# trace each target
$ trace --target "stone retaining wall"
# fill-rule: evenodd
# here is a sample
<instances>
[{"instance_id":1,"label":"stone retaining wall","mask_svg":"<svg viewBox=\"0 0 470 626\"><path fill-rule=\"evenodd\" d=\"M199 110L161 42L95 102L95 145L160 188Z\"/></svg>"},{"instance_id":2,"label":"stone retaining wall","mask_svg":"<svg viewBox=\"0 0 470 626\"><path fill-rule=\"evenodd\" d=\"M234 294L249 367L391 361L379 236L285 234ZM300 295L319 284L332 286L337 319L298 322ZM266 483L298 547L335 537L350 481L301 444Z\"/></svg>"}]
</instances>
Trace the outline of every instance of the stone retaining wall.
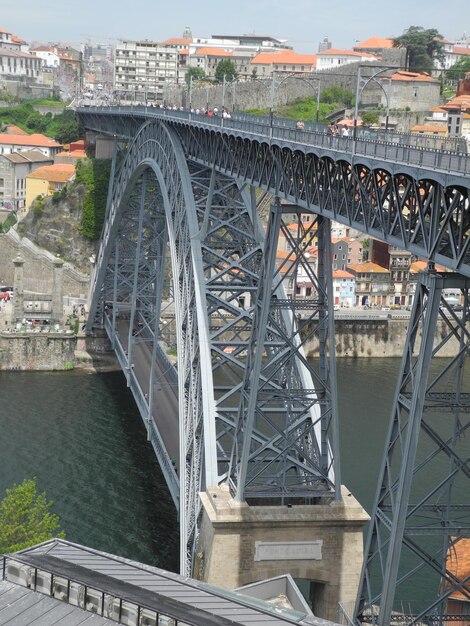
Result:
<instances>
[{"instance_id":1,"label":"stone retaining wall","mask_svg":"<svg viewBox=\"0 0 470 626\"><path fill-rule=\"evenodd\" d=\"M1 333L0 338L0 370L18 370L22 371L47 370L62 370L73 369L75 361L76 336L72 335L32 333L17 334Z\"/></svg>"}]
</instances>

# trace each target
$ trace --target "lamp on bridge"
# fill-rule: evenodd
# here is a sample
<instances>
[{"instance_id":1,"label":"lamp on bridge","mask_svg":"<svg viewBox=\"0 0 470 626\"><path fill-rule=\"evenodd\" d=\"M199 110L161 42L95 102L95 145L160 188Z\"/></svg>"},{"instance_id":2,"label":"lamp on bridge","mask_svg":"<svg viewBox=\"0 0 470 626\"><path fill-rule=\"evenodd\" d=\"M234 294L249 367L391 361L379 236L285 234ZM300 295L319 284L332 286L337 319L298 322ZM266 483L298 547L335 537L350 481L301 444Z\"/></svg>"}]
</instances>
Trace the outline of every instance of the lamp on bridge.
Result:
<instances>
[{"instance_id":1,"label":"lamp on bridge","mask_svg":"<svg viewBox=\"0 0 470 626\"><path fill-rule=\"evenodd\" d=\"M353 123L353 155L356 151L357 131L359 107L359 103L363 92L367 85L371 82L373 82L380 87L384 94L386 99L386 121L385 130L388 130L388 126L391 94L391 78L388 78L388 90L386 90L381 82L377 80L377 76L391 70L395 70L400 69L395 66L380 67L380 69L369 76L362 76L362 70L367 68L376 69L378 66L364 65L359 65L357 77L355 103Z\"/></svg>"}]
</instances>

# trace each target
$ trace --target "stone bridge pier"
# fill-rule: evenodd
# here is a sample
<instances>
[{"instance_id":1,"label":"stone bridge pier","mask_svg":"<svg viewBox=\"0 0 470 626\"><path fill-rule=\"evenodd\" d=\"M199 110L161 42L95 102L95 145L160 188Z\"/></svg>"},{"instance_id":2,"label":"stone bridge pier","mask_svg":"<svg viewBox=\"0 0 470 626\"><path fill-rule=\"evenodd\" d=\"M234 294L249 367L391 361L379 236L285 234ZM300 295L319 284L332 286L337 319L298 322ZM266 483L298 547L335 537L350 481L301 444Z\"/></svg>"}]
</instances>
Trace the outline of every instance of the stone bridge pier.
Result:
<instances>
[{"instance_id":1,"label":"stone bridge pier","mask_svg":"<svg viewBox=\"0 0 470 626\"><path fill-rule=\"evenodd\" d=\"M338 604L350 606L354 603L359 583L363 558L363 527L369 521L369 516L349 491L343 485L341 500L310 505L256 506L235 502L227 487L212 487L200 495L203 509L201 528L195 562L195 576L202 580L225 588L232 589L261 580L289 573L299 585L316 616L336 621L338 617Z\"/></svg>"}]
</instances>

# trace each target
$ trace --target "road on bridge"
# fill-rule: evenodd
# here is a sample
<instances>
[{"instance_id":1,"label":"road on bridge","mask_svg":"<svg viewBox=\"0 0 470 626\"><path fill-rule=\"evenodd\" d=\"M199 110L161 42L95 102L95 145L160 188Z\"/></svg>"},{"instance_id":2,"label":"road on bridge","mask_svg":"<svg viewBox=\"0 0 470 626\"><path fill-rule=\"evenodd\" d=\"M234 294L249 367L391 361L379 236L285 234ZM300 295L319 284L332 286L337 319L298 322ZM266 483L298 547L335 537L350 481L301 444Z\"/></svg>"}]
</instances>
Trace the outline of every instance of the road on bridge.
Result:
<instances>
[{"instance_id":1,"label":"road on bridge","mask_svg":"<svg viewBox=\"0 0 470 626\"><path fill-rule=\"evenodd\" d=\"M168 372L168 364L161 359L157 357L155 368L154 385L152 401L151 414L165 445L168 455L176 460L176 468L178 471L179 451L179 432L178 391ZM137 335L134 339L131 357L132 361L130 365L141 389L147 399L149 396L149 381L152 357L152 341L145 338L140 339ZM127 319L117 318L116 322L117 338L126 354L128 354L128 342L130 321Z\"/></svg>"}]
</instances>

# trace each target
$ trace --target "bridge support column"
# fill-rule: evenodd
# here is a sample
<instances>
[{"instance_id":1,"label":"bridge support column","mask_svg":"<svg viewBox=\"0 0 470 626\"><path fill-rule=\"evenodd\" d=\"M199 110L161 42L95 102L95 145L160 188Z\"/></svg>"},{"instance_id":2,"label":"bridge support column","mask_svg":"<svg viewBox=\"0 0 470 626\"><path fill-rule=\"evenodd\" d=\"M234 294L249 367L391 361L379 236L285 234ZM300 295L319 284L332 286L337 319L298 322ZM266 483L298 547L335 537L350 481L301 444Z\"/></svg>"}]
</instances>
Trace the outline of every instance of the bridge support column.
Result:
<instances>
[{"instance_id":1,"label":"bridge support column","mask_svg":"<svg viewBox=\"0 0 470 626\"><path fill-rule=\"evenodd\" d=\"M355 598L359 582L363 553L363 527L370 518L354 497L343 487L341 501L332 500L313 505L255 506L235 501L226 487L211 487L201 495L203 513L198 545L196 554L194 575L204 581L231 589L256 581L288 573L295 579L305 581L302 587L308 589L307 594L315 615L336 621L338 614L338 603L351 604Z\"/></svg>"},{"instance_id":2,"label":"bridge support column","mask_svg":"<svg viewBox=\"0 0 470 626\"><path fill-rule=\"evenodd\" d=\"M390 624L395 612L409 611L398 618L401 624L435 623L440 625L456 621L450 597L470 598L469 576L458 562L470 535L470 525L468 445L465 435L470 426L470 379L464 370L470 347L470 281L456 274L437 273L431 264L427 272L420 275L416 290L386 441L367 541L360 589L355 610L355 624L363 622L385 626ZM459 291L462 311L456 312L446 300L446 290ZM425 587L430 591L424 599L419 592ZM443 321L437 332L437 320Z\"/></svg>"}]
</instances>

